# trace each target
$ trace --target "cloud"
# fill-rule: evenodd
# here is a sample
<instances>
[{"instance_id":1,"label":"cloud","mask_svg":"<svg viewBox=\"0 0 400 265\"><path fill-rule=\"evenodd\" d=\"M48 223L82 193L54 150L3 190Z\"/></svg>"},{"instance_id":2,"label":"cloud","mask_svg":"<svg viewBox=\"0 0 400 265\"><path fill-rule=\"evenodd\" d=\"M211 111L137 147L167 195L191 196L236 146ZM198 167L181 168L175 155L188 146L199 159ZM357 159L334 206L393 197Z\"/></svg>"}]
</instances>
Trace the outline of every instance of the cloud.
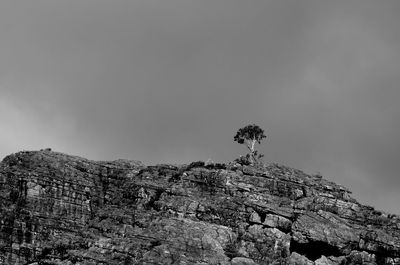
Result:
<instances>
[{"instance_id":1,"label":"cloud","mask_svg":"<svg viewBox=\"0 0 400 265\"><path fill-rule=\"evenodd\" d=\"M276 161L313 172L318 171L332 180L353 188L358 199L398 212L395 204L385 205L381 195L400 186L397 173L400 122L396 119L400 113L397 101L400 95L398 70L400 66L399 1L376 2L371 0L339 1L254 1L250 4L239 0L201 1L168 0L112 1L98 0L58 2L47 0L40 0L22 5L14 1L4 2L0 11L0 33L4 40L0 46L1 116L5 124L0 141L5 154L23 149L39 149L49 146L68 153L81 155L93 159L113 159L121 157L142 160L146 163L179 162L211 158L215 161L228 161L245 152L242 146L235 144L232 138L238 128L249 123L257 123L266 130L267 138L260 148L268 161Z\"/></svg>"},{"instance_id":2,"label":"cloud","mask_svg":"<svg viewBox=\"0 0 400 265\"><path fill-rule=\"evenodd\" d=\"M72 151L70 144L73 144L73 140L76 136L73 120L63 115L53 114L47 115L40 115L29 106L11 100L3 95L0 98L0 116L1 124L0 137L0 146L1 151L0 156L3 157L11 153L22 150L36 150L49 147L58 150ZM46 106L43 106L42 111L46 112Z\"/></svg>"}]
</instances>

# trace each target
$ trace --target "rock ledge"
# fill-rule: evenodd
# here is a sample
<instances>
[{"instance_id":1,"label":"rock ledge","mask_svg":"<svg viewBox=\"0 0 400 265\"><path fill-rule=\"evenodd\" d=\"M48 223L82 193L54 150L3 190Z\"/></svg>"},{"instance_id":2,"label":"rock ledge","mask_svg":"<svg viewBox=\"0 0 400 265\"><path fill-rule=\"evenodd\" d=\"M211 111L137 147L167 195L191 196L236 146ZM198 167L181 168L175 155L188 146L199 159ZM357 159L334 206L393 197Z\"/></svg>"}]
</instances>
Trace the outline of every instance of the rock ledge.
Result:
<instances>
[{"instance_id":1,"label":"rock ledge","mask_svg":"<svg viewBox=\"0 0 400 265\"><path fill-rule=\"evenodd\" d=\"M46 150L21 152L7 156L0 164L0 264L216 264L248 265L257 264L400 264L400 218L360 204L350 196L348 189L317 176L311 176L301 171L277 164L256 168L233 163L227 164L208 164L197 162L187 165L167 165L145 166L142 162L125 160L109 161L94 161Z\"/></svg>"}]
</instances>

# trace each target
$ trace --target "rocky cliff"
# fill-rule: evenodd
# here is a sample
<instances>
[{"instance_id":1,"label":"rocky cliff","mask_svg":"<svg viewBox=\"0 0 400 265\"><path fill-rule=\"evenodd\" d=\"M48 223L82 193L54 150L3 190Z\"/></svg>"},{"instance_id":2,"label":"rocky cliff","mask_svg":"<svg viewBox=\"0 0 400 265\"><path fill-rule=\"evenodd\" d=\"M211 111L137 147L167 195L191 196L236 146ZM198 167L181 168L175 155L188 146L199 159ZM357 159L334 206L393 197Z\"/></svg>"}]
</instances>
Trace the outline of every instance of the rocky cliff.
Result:
<instances>
[{"instance_id":1,"label":"rocky cliff","mask_svg":"<svg viewBox=\"0 0 400 265\"><path fill-rule=\"evenodd\" d=\"M0 163L0 264L228 264L236 265L265 264L400 264L400 217L380 212L368 206L363 206L351 197L347 189L328 181L317 175L311 176L300 171L277 164L256 168L235 163L225 164L206 164L198 162L187 165L166 165L146 166L136 161L119 160L110 162L92 161L47 150L31 152L22 152L8 156Z\"/></svg>"}]
</instances>

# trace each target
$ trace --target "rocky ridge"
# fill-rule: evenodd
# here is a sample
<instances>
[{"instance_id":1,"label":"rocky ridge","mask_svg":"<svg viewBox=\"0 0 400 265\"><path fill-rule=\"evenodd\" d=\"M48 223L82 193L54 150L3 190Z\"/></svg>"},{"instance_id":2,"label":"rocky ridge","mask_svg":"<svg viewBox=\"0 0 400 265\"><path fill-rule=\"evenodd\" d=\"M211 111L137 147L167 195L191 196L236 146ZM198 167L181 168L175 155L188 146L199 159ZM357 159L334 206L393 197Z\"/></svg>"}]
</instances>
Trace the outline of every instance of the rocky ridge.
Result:
<instances>
[{"instance_id":1,"label":"rocky ridge","mask_svg":"<svg viewBox=\"0 0 400 265\"><path fill-rule=\"evenodd\" d=\"M7 156L0 164L0 264L201 264L224 264L228 265L275 264L400 264L400 217L382 212L361 204L351 197L349 190L317 175L309 175L299 170L276 164L256 168L235 163L223 164L207 164L198 161L188 165L164 165L147 166L137 161L120 160L107 162L93 161L48 150L21 152Z\"/></svg>"}]
</instances>

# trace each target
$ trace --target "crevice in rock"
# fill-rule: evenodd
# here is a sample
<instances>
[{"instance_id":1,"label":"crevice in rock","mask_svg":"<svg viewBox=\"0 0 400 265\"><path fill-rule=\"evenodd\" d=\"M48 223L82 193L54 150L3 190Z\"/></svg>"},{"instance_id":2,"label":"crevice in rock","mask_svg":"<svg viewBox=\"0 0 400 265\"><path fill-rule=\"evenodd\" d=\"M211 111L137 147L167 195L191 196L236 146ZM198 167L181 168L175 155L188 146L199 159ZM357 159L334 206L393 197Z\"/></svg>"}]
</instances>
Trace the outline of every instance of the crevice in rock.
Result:
<instances>
[{"instance_id":1,"label":"crevice in rock","mask_svg":"<svg viewBox=\"0 0 400 265\"><path fill-rule=\"evenodd\" d=\"M160 211L160 209L158 205L157 206L157 201L159 201L162 194L163 194L164 190L156 190L154 195L146 205L146 208L149 209L153 209L157 211Z\"/></svg>"},{"instance_id":2,"label":"crevice in rock","mask_svg":"<svg viewBox=\"0 0 400 265\"><path fill-rule=\"evenodd\" d=\"M265 222L267 213L265 212L260 212L262 211L258 212L257 212L260 217L261 221L261 223L264 223Z\"/></svg>"},{"instance_id":3,"label":"crevice in rock","mask_svg":"<svg viewBox=\"0 0 400 265\"><path fill-rule=\"evenodd\" d=\"M306 257L310 260L314 261L318 259L323 255L327 257L330 256L335 256L337 257L343 255L338 247L333 246L328 244L328 243L321 241L311 241L307 243L301 243L297 242L292 239L290 243L290 253L295 252L302 255Z\"/></svg>"}]
</instances>

